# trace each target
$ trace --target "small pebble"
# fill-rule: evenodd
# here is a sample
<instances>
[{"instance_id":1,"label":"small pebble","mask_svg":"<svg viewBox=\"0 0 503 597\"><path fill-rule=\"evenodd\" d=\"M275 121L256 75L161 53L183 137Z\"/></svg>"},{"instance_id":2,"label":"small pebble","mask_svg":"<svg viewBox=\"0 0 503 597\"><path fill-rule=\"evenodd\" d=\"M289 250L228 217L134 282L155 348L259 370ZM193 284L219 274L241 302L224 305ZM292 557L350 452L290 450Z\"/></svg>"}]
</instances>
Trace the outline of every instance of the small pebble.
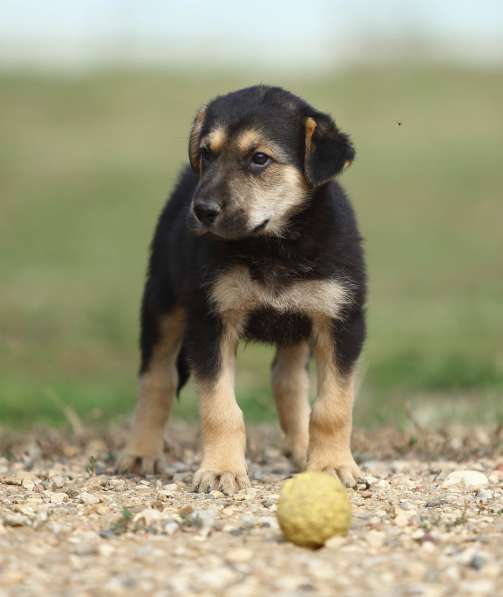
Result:
<instances>
[{"instance_id":1,"label":"small pebble","mask_svg":"<svg viewBox=\"0 0 503 597\"><path fill-rule=\"evenodd\" d=\"M23 515L19 513L9 512L3 513L3 524L6 526L18 527L25 526L30 526L30 521L28 517Z\"/></svg>"},{"instance_id":2,"label":"small pebble","mask_svg":"<svg viewBox=\"0 0 503 597\"><path fill-rule=\"evenodd\" d=\"M235 563L242 562L246 562L252 559L254 555L253 551L249 549L245 548L238 548L233 550L226 553L226 559L231 562Z\"/></svg>"},{"instance_id":3,"label":"small pebble","mask_svg":"<svg viewBox=\"0 0 503 597\"><path fill-rule=\"evenodd\" d=\"M55 475L50 478L50 485L53 490L62 488L64 485L65 481L63 477L59 475Z\"/></svg>"},{"instance_id":4,"label":"small pebble","mask_svg":"<svg viewBox=\"0 0 503 597\"><path fill-rule=\"evenodd\" d=\"M80 499L83 504L90 505L98 504L101 501L100 498L93 494L86 492L82 492L79 496Z\"/></svg>"},{"instance_id":5,"label":"small pebble","mask_svg":"<svg viewBox=\"0 0 503 597\"><path fill-rule=\"evenodd\" d=\"M486 558L485 558L479 554L474 554L470 560L468 564L469 566L475 570L480 570L485 566L486 562Z\"/></svg>"},{"instance_id":6,"label":"small pebble","mask_svg":"<svg viewBox=\"0 0 503 597\"><path fill-rule=\"evenodd\" d=\"M472 470L458 470L450 473L443 482L441 486L447 488L459 485L469 488L473 488L482 487L488 485L489 481L486 475L478 471Z\"/></svg>"},{"instance_id":7,"label":"small pebble","mask_svg":"<svg viewBox=\"0 0 503 597\"><path fill-rule=\"evenodd\" d=\"M35 489L35 484L31 479L27 478L26 478L22 480L22 487L29 491L33 491L34 487Z\"/></svg>"},{"instance_id":8,"label":"small pebble","mask_svg":"<svg viewBox=\"0 0 503 597\"><path fill-rule=\"evenodd\" d=\"M384 543L386 539L385 533L380 531L375 530L371 530L366 533L365 538L368 543L373 547L377 548L381 547Z\"/></svg>"}]
</instances>

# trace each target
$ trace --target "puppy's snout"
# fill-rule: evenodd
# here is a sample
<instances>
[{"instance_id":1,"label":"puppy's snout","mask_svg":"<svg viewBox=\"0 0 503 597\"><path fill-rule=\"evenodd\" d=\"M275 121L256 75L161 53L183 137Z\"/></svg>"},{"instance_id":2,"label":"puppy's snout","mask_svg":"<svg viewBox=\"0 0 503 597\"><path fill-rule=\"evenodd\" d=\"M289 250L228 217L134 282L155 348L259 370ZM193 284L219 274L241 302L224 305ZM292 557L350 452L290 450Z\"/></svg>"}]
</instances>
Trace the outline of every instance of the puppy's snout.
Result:
<instances>
[{"instance_id":1,"label":"puppy's snout","mask_svg":"<svg viewBox=\"0 0 503 597\"><path fill-rule=\"evenodd\" d=\"M214 221L219 214L221 209L217 203L213 201L198 201L194 203L193 211L196 217L200 222L206 226L210 226Z\"/></svg>"}]
</instances>

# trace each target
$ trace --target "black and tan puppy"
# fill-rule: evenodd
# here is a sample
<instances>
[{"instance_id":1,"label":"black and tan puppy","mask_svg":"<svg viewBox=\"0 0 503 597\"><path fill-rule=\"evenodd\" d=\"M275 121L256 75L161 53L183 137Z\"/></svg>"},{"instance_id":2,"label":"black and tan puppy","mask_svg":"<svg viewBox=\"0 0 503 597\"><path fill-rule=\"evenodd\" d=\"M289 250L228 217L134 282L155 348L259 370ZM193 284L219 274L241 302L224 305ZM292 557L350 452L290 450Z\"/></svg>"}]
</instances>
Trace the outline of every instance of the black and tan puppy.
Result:
<instances>
[{"instance_id":1,"label":"black and tan puppy","mask_svg":"<svg viewBox=\"0 0 503 597\"><path fill-rule=\"evenodd\" d=\"M277 350L272 367L272 384L280 421L292 457L299 466L336 474L351 487L360 473L350 451L355 366L365 337L366 276L360 236L350 202L334 178L354 159L354 151L348 136L339 131L331 117L279 87L253 86L214 99L196 115L189 140L190 167L186 168L160 217L154 237L142 308L140 391L131 437L119 463L119 470L153 472L160 467L163 447L163 432L175 394L193 373L199 392L203 450L202 463L194 478L194 490L206 491L216 487L228 494L249 485L245 455L245 429L243 416L234 396L234 373L236 349L240 339L275 343ZM309 404L307 362L312 352L317 366L317 399L311 411Z\"/></svg>"}]
</instances>

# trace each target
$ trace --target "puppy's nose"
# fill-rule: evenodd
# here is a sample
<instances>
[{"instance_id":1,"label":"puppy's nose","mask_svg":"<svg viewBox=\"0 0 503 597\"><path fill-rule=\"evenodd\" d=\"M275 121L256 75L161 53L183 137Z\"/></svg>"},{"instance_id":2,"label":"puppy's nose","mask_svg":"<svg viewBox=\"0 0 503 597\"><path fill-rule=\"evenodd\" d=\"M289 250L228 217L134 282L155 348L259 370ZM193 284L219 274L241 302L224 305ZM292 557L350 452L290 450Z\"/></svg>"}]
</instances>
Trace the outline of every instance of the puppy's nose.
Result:
<instances>
[{"instance_id":1,"label":"puppy's nose","mask_svg":"<svg viewBox=\"0 0 503 597\"><path fill-rule=\"evenodd\" d=\"M199 202L194 204L194 213L197 219L203 224L207 226L211 225L214 221L220 212L220 208L217 203L213 202Z\"/></svg>"}]
</instances>

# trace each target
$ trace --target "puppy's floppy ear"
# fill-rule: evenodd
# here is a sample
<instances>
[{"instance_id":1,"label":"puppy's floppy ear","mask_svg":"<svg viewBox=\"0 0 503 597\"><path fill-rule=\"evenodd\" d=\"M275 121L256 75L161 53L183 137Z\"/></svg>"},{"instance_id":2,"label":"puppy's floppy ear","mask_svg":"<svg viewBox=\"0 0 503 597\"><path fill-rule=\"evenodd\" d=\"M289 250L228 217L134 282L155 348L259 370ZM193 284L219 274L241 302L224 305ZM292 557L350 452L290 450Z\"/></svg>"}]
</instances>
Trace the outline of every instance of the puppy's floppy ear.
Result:
<instances>
[{"instance_id":1,"label":"puppy's floppy ear","mask_svg":"<svg viewBox=\"0 0 503 597\"><path fill-rule=\"evenodd\" d=\"M305 163L304 168L307 181L311 186L316 187L325 183L335 176L345 167L349 166L355 157L355 152L349 137L337 129L333 120L329 115L321 113L314 113L304 118L305 134Z\"/></svg>"},{"instance_id":2,"label":"puppy's floppy ear","mask_svg":"<svg viewBox=\"0 0 503 597\"><path fill-rule=\"evenodd\" d=\"M204 124L206 113L206 106L202 106L194 118L189 138L189 145L188 149L189 159L192 168L196 173L200 173L200 161L199 144L201 136L201 132Z\"/></svg>"}]
</instances>

